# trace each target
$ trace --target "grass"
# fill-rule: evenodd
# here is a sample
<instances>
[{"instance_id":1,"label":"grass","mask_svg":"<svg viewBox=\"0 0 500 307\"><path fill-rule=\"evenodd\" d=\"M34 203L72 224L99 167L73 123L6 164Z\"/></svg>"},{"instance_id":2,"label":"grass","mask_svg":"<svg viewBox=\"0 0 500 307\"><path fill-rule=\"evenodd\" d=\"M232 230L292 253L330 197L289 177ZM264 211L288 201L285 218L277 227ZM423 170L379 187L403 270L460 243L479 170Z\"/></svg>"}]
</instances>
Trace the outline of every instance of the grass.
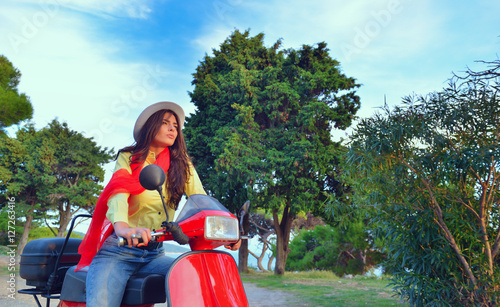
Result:
<instances>
[{"instance_id":1,"label":"grass","mask_svg":"<svg viewBox=\"0 0 500 307\"><path fill-rule=\"evenodd\" d=\"M272 273L254 272L241 274L242 281L255 283L259 286L275 290L280 290L295 295L296 306L410 306L407 304L403 304L392 289L387 287L389 282L387 278L368 277L358 276L351 279L339 278L330 272L322 271L313 271L311 272L297 272L299 273L288 272L283 276L276 276Z\"/></svg>"},{"instance_id":2,"label":"grass","mask_svg":"<svg viewBox=\"0 0 500 307\"><path fill-rule=\"evenodd\" d=\"M10 261L10 255L8 252L12 250L12 249L6 246L0 245L0 256L2 256L0 260L0 275L8 275L12 272L10 271L9 270L8 261ZM18 267L17 260L16 261L16 271L18 271Z\"/></svg>"},{"instance_id":3,"label":"grass","mask_svg":"<svg viewBox=\"0 0 500 307\"><path fill-rule=\"evenodd\" d=\"M8 255L8 252L11 251L11 248L8 247L3 245L0 245L0 255Z\"/></svg>"}]
</instances>

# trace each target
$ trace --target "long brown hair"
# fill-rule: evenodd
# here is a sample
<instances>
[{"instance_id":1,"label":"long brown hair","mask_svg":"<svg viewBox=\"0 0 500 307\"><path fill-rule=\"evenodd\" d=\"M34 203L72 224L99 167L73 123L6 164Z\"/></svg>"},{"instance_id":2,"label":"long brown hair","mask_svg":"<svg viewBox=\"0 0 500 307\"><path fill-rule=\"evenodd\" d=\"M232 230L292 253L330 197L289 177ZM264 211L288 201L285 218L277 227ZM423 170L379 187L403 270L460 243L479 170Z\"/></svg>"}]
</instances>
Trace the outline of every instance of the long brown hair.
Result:
<instances>
[{"instance_id":1,"label":"long brown hair","mask_svg":"<svg viewBox=\"0 0 500 307\"><path fill-rule=\"evenodd\" d=\"M167 204L170 207L176 209L181 199L185 192L185 185L190 175L189 158L184 138L180 126L177 126L177 137L174 143L170 148L170 166L166 176L168 197ZM125 147L119 150L118 154L122 152L131 152L130 163L138 163L139 166L144 162L149 154L149 148L151 143L163 124L164 117L167 112L172 114L179 123L177 115L170 110L160 110L150 116L140 131L139 138L133 145Z\"/></svg>"}]
</instances>

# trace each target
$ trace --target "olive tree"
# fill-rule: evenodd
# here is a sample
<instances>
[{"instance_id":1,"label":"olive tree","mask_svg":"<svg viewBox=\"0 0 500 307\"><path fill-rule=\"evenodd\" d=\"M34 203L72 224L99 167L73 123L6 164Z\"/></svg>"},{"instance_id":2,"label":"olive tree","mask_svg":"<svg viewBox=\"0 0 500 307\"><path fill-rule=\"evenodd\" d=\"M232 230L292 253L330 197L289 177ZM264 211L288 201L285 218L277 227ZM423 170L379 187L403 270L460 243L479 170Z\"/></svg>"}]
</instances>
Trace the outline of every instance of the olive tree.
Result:
<instances>
[{"instance_id":1,"label":"olive tree","mask_svg":"<svg viewBox=\"0 0 500 307\"><path fill-rule=\"evenodd\" d=\"M388 260L387 265L394 275L393 283L403 296L416 306L441 305L476 305L493 306L500 303L500 214L500 171L500 109L499 92L500 61L487 63L489 68L479 72L469 70L464 76L451 78L448 86L441 91L422 96L412 96L405 98L402 105L392 108L384 106L380 112L360 122L352 136L347 164L352 176L357 178L355 203L371 208L374 215L373 224L379 226L375 234L384 239Z\"/></svg>"}]
</instances>

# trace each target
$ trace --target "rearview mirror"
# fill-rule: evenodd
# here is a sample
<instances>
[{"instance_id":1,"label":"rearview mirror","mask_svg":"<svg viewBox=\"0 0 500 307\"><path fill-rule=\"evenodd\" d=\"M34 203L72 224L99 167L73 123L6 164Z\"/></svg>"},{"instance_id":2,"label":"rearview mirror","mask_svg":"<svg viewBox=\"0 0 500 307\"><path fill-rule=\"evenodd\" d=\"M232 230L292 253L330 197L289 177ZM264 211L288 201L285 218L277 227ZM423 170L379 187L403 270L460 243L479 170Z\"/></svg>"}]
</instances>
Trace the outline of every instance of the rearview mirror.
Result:
<instances>
[{"instance_id":1,"label":"rearview mirror","mask_svg":"<svg viewBox=\"0 0 500 307\"><path fill-rule=\"evenodd\" d=\"M142 169L139 175L139 182L145 189L150 190L156 190L160 191L165 180L165 173L161 167L154 164L152 164L147 166Z\"/></svg>"},{"instance_id":2,"label":"rearview mirror","mask_svg":"<svg viewBox=\"0 0 500 307\"><path fill-rule=\"evenodd\" d=\"M165 223L168 223L169 217L162 190L163 182L164 184L166 178L164 170L160 166L153 164L147 166L142 169L139 175L139 181L142 187L148 190L157 190L160 196L164 210L166 215L166 219Z\"/></svg>"}]
</instances>

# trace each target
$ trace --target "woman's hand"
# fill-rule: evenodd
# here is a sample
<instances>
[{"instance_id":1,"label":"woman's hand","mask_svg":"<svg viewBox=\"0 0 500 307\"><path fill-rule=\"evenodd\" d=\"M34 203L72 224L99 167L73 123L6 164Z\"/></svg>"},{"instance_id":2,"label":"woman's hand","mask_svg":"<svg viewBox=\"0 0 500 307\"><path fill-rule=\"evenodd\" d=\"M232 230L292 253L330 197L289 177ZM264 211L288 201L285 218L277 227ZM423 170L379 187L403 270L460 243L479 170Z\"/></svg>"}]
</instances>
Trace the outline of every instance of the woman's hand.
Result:
<instances>
[{"instance_id":1,"label":"woman's hand","mask_svg":"<svg viewBox=\"0 0 500 307\"><path fill-rule=\"evenodd\" d=\"M113 224L115 232L117 236L125 238L127 240L128 246L138 246L147 245L151 238L151 233L150 229L146 228L130 228L128 224L124 222L116 222ZM139 244L138 237L142 238L143 243Z\"/></svg>"},{"instance_id":2,"label":"woman's hand","mask_svg":"<svg viewBox=\"0 0 500 307\"><path fill-rule=\"evenodd\" d=\"M241 239L239 240L235 243L229 244L230 245L225 245L225 247L233 251L235 251L239 249L241 245Z\"/></svg>"}]
</instances>

